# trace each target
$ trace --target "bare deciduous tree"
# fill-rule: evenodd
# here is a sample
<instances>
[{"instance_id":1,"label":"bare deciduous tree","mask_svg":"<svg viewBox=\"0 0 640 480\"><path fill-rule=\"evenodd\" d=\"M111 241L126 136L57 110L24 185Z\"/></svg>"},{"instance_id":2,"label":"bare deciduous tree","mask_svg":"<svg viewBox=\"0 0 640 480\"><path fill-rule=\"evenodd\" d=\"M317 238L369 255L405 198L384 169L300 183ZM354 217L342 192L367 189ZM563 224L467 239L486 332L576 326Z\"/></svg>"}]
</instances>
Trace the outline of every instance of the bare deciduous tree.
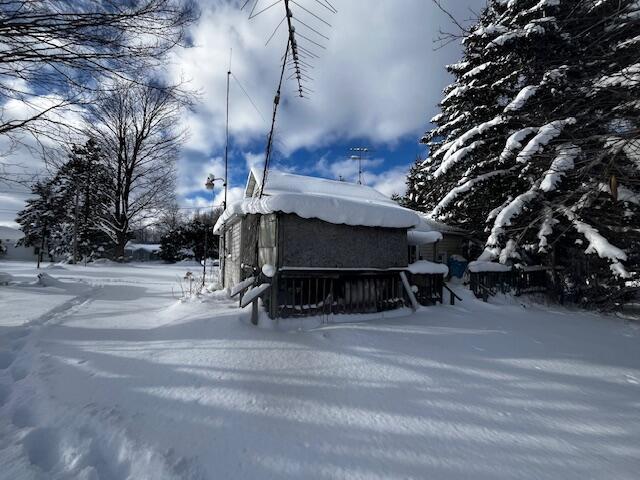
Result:
<instances>
[{"instance_id":1,"label":"bare deciduous tree","mask_svg":"<svg viewBox=\"0 0 640 480\"><path fill-rule=\"evenodd\" d=\"M37 0L0 0L0 137L4 149L25 141L25 137L40 146L48 139L58 141L60 134L74 127L65 115L73 107L85 104L115 81L139 82L139 71L147 73L159 64L167 51L178 44L186 44L186 29L198 15L191 0L137 0L125 2L117 0L61 0L57 1ZM0 169L0 180L8 174Z\"/></svg>"},{"instance_id":2,"label":"bare deciduous tree","mask_svg":"<svg viewBox=\"0 0 640 480\"><path fill-rule=\"evenodd\" d=\"M130 237L132 225L157 216L159 211L169 203L174 194L175 166L180 147L184 139L184 132L176 129L177 120L184 105L184 98L176 94L176 87L133 85L129 83L120 83L88 109L86 119L90 135L97 139L105 152L107 165L111 175L111 183L108 188L111 205L102 221L103 228L116 245L115 258L124 256L125 246Z\"/></svg>"}]
</instances>

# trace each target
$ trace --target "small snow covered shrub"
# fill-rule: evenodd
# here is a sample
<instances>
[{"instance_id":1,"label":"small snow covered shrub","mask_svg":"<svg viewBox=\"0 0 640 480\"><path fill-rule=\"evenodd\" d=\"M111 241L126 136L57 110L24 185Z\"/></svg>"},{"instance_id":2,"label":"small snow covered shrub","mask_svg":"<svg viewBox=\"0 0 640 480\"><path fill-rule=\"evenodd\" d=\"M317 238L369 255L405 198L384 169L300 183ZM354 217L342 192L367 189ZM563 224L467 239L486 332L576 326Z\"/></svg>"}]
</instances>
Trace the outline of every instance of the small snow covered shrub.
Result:
<instances>
[{"instance_id":1,"label":"small snow covered shrub","mask_svg":"<svg viewBox=\"0 0 640 480\"><path fill-rule=\"evenodd\" d=\"M200 297L203 295L220 289L220 283L218 269L208 268L205 275L201 270L197 272L187 271L184 276L178 278L178 288L180 292L180 300L187 300Z\"/></svg>"},{"instance_id":2,"label":"small snow covered shrub","mask_svg":"<svg viewBox=\"0 0 640 480\"><path fill-rule=\"evenodd\" d=\"M607 304L630 293L629 281L639 277L640 251L640 77L638 22L640 4L635 0L598 0L516 1L490 0L474 27L464 35L464 59L447 67L456 80L444 90L440 113L430 121L436 125L425 134L421 141L429 145L430 157L415 164L409 173L407 194L402 203L430 213L433 217L467 229L486 244L480 259L505 263L562 265L577 299L598 299Z\"/></svg>"}]
</instances>

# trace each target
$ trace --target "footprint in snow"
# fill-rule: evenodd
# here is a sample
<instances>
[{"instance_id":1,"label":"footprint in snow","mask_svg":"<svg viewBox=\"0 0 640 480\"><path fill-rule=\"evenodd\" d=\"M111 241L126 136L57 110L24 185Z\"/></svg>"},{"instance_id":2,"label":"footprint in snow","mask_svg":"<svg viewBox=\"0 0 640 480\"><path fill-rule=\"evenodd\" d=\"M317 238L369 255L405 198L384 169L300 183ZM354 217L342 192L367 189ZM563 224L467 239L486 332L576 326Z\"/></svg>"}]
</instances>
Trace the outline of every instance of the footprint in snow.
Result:
<instances>
[{"instance_id":1,"label":"footprint in snow","mask_svg":"<svg viewBox=\"0 0 640 480\"><path fill-rule=\"evenodd\" d=\"M25 346L26 342L26 340L22 338L21 338L11 342L11 350L15 352L20 350Z\"/></svg>"},{"instance_id":2,"label":"footprint in snow","mask_svg":"<svg viewBox=\"0 0 640 480\"><path fill-rule=\"evenodd\" d=\"M27 457L31 463L46 472L51 471L61 457L59 449L60 444L59 440L59 436L56 430L51 428L36 428L31 431L24 437L23 444Z\"/></svg>"},{"instance_id":3,"label":"footprint in snow","mask_svg":"<svg viewBox=\"0 0 640 480\"><path fill-rule=\"evenodd\" d=\"M10 367L16 357L15 353L14 353L10 351L0 351L0 370L4 370Z\"/></svg>"},{"instance_id":4,"label":"footprint in snow","mask_svg":"<svg viewBox=\"0 0 640 480\"><path fill-rule=\"evenodd\" d=\"M9 386L2 384L0 384L0 407L2 407L6 402L11 392L11 390Z\"/></svg>"},{"instance_id":5,"label":"footprint in snow","mask_svg":"<svg viewBox=\"0 0 640 480\"><path fill-rule=\"evenodd\" d=\"M19 366L15 365L10 370L12 378L15 382L22 380L28 375L28 369L23 366Z\"/></svg>"},{"instance_id":6,"label":"footprint in snow","mask_svg":"<svg viewBox=\"0 0 640 480\"><path fill-rule=\"evenodd\" d=\"M30 333L30 329L28 328L17 328L7 333L6 336L10 339L17 339L22 338L26 336Z\"/></svg>"},{"instance_id":7,"label":"footprint in snow","mask_svg":"<svg viewBox=\"0 0 640 480\"><path fill-rule=\"evenodd\" d=\"M34 417L30 409L25 405L23 405L15 409L11 417L12 424L19 428L24 428L31 427L35 426L35 422Z\"/></svg>"}]
</instances>

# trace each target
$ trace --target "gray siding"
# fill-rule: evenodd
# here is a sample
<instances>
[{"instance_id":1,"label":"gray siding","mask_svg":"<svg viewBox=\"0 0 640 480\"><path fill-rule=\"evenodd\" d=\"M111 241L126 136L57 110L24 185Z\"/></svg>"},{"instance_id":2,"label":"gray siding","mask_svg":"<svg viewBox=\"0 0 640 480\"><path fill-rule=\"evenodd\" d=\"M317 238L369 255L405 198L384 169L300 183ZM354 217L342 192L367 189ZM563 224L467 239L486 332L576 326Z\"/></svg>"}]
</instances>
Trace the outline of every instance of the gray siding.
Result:
<instances>
[{"instance_id":1,"label":"gray siding","mask_svg":"<svg viewBox=\"0 0 640 480\"><path fill-rule=\"evenodd\" d=\"M241 245L241 262L246 268L249 273L244 276L251 276L251 267L256 266L256 259L257 255L256 246L258 231L259 215L246 215L242 220L242 229L241 234L242 238Z\"/></svg>"},{"instance_id":2,"label":"gray siding","mask_svg":"<svg viewBox=\"0 0 640 480\"><path fill-rule=\"evenodd\" d=\"M224 283L224 287L231 287L240 281L241 247L241 221L236 221L236 222L225 227L226 243L225 268Z\"/></svg>"},{"instance_id":3,"label":"gray siding","mask_svg":"<svg viewBox=\"0 0 640 480\"><path fill-rule=\"evenodd\" d=\"M276 240L277 230L277 218L275 214L261 216L259 225L258 256L258 266L261 267L266 264L277 266L277 261L276 255L277 249L277 244Z\"/></svg>"},{"instance_id":4,"label":"gray siding","mask_svg":"<svg viewBox=\"0 0 640 480\"><path fill-rule=\"evenodd\" d=\"M453 235L445 233L444 232L442 241L432 244L423 245L419 247L418 257L426 260L447 263L450 256L455 254L462 255L462 244L464 237L457 235Z\"/></svg>"},{"instance_id":5,"label":"gray siding","mask_svg":"<svg viewBox=\"0 0 640 480\"><path fill-rule=\"evenodd\" d=\"M407 263L407 240L406 229L355 226L331 224L317 219L304 219L292 214L279 214L278 219L278 249L280 257L279 266L294 267L329 268L382 268L405 267Z\"/></svg>"}]
</instances>

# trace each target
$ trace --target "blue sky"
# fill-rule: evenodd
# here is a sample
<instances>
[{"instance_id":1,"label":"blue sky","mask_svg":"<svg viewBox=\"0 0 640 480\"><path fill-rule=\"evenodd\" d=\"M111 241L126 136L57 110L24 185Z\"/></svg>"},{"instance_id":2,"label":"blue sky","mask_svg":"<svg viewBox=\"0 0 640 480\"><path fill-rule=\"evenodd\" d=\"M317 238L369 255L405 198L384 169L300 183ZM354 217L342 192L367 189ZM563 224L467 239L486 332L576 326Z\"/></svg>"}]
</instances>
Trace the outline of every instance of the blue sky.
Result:
<instances>
[{"instance_id":1,"label":"blue sky","mask_svg":"<svg viewBox=\"0 0 640 480\"><path fill-rule=\"evenodd\" d=\"M285 84L277 122L273 167L316 176L353 180L357 179L357 164L349 159L349 147L366 146L375 150L364 165L366 183L388 195L402 193L407 169L418 155L425 156L426 148L418 144L418 139L429 126L428 121L437 111L442 90L451 80L444 67L460 58L460 44L456 42L437 50L434 41L442 30L453 30L450 20L428 0L334 0L338 14L321 13L331 24L331 28L303 15L299 7L294 13L329 37L314 63L312 93L306 100L295 97L293 79ZM177 196L180 204L188 210L222 203L220 188L214 201L203 187L207 174L223 175L226 75L231 52L232 70L230 116L231 147L229 184L230 201L238 197L244 185L249 166L261 163L268 131L273 99L279 75L279 65L286 43L286 28L280 28L269 44L264 45L285 12L281 3L256 18L248 20L248 12L240 10L241 1L210 0L201 2L202 15L191 30L192 48L173 50L161 73L171 79L183 81L198 94L198 104L183 116L180 127L189 135L178 165ZM23 205L26 194L2 191L0 195L0 224L14 225L15 214ZM442 3L460 20L471 18L484 5L484 0L446 0ZM27 151L17 151L14 158L32 172L43 169L42 161ZM297 0L298 4L319 12L316 0ZM268 0L258 0L263 7L274 2ZM240 86L250 95L255 107L248 99Z\"/></svg>"},{"instance_id":2,"label":"blue sky","mask_svg":"<svg viewBox=\"0 0 640 480\"><path fill-rule=\"evenodd\" d=\"M363 183L376 186L389 195L395 193L402 194L404 187L404 176L409 166L418 155L425 157L426 147L417 143L417 135L409 134L393 143L374 144L370 139L364 138L347 140L339 139L326 146L315 148L301 148L287 155L277 152L272 159L272 168L303 174L354 182L358 181L358 161L351 158L354 153L349 148L367 146L371 151L362 157ZM243 149L231 148L229 155L229 176L231 189L243 187L248 173L248 168L253 162L247 159L247 152L251 152L251 156L257 167L262 167L262 151L265 142L257 140ZM208 169L213 173L222 177L222 160L224 151L213 150L209 156L195 150L184 153L196 163L203 165L211 165L211 156L221 161L215 163L215 167ZM202 188L187 191L183 195L184 205L204 205L197 200L211 198L211 193ZM221 183L217 183L215 190L216 202L220 202ZM200 171L197 178L203 178Z\"/></svg>"}]
</instances>

